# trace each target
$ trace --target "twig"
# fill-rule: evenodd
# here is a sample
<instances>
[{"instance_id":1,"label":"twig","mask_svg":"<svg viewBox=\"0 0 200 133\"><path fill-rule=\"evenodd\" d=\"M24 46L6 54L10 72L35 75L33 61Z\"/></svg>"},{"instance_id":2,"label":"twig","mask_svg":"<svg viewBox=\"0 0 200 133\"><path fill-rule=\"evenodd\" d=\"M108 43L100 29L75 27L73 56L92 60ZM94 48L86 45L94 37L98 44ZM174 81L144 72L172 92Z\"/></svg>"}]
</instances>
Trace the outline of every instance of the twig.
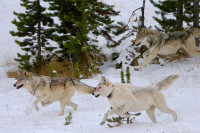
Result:
<instances>
[{"instance_id":1,"label":"twig","mask_svg":"<svg viewBox=\"0 0 200 133\"><path fill-rule=\"evenodd\" d=\"M131 18L136 11L143 8L144 7L140 7L134 10L129 18L127 25L127 27L130 22Z\"/></svg>"}]
</instances>

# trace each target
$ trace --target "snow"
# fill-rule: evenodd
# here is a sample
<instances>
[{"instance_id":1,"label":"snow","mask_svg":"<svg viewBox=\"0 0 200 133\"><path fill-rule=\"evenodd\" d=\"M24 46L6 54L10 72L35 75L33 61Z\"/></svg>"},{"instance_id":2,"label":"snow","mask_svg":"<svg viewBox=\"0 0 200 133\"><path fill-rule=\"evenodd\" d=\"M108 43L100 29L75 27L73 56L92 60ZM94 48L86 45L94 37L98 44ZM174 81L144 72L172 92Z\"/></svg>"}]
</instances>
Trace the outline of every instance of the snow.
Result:
<instances>
[{"instance_id":1,"label":"snow","mask_svg":"<svg viewBox=\"0 0 200 133\"><path fill-rule=\"evenodd\" d=\"M72 99L72 101L78 104L78 110L74 111L71 107L66 106L66 111L64 116L58 116L60 110L60 106L58 102L56 102L46 107L42 107L39 105L40 110L38 112L34 109L32 104L35 99L32 95L23 88L18 90L13 87L13 85L17 80L6 77L6 71L16 69L13 59L20 50L20 48L14 43L14 39L8 32L16 28L10 23L15 16L12 14L13 10L18 11L22 10L19 4L19 0L0 0L0 37L1 35L0 44L1 47L0 52L0 98L0 133L55 133L53 132L64 133L68 132L71 133L94 133L92 132L100 133L104 132L109 133L133 132L134 133L197 133L200 129L200 117L199 113L200 107L200 93L199 89L200 83L200 60L196 57L178 60L173 62L164 62L164 66L156 64L150 64L141 71L134 71L134 67L130 67L131 79L132 84L140 86L152 85L169 75L174 74L182 74L181 78L174 83L171 87L163 91L169 107L177 113L179 120L174 122L171 116L163 113L156 110L156 116L158 123L153 124L144 111L140 112L143 113L135 119L132 124L127 124L125 123L119 127L109 128L106 124L102 126L100 124L104 114L110 109L110 105L106 98L101 98L103 97L96 98L91 95L88 95L80 93L76 93ZM102 76L104 76L113 82L120 82L120 69L114 69L114 64L110 62L106 62L103 66L100 67L101 74L95 75L90 79L83 79L81 81L91 86L96 86ZM120 17L115 19L128 20L132 11L142 5L142 1L132 0L108 0L110 1L102 0L110 4L116 5L116 9L122 11ZM147 17L145 22L150 25L157 25L152 19L154 9L147 0L146 13ZM66 116L67 116L70 110L72 113L72 122L69 126L64 125ZM125 50L127 47L123 45L123 48L118 47L117 50L125 55ZM126 66L122 69L125 70Z\"/></svg>"}]
</instances>

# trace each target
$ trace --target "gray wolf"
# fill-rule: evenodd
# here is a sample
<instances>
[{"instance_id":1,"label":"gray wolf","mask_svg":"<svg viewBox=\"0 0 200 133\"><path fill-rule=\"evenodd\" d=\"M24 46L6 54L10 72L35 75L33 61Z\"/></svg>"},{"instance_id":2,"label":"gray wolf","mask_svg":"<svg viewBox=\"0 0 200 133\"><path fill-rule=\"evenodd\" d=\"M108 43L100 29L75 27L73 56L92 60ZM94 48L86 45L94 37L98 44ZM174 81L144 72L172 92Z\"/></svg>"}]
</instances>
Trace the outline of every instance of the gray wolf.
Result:
<instances>
[{"instance_id":1,"label":"gray wolf","mask_svg":"<svg viewBox=\"0 0 200 133\"><path fill-rule=\"evenodd\" d=\"M131 115L127 112L136 112L146 110L146 112L149 117L152 121L153 123L157 123L154 112L156 108L162 112L167 113L173 116L174 121L178 120L177 119L177 114L167 106L166 102L165 97L161 92L161 90L168 88L174 81L180 77L180 75L177 74L169 76L168 77L158 83L153 87L149 86L143 87L134 86L131 84L117 83L113 83L104 77L102 77L99 83L96 88L95 92L92 94L96 97L102 96L107 98L111 105L112 109L103 115L105 116L100 124L102 125L105 124L107 117L110 115L116 114L122 116L120 117L125 117L129 118L130 116Z\"/></svg>"},{"instance_id":2,"label":"gray wolf","mask_svg":"<svg viewBox=\"0 0 200 133\"><path fill-rule=\"evenodd\" d=\"M200 30L196 28L186 29L183 31L177 31L169 33L163 33L155 30L147 29L142 28L137 34L135 41L136 46L140 44L143 45L147 45L145 46L149 49L147 51L143 53L143 55L144 61L140 67L135 69L136 70L140 70L142 69L154 59L157 55L158 54L163 55L167 55L176 54L176 53L180 48L184 48L188 53L190 55L196 55L200 56L200 53L196 50L195 45L195 38L199 38L200 36Z\"/></svg>"},{"instance_id":3,"label":"gray wolf","mask_svg":"<svg viewBox=\"0 0 200 133\"><path fill-rule=\"evenodd\" d=\"M95 91L95 87L91 87L77 80L69 78L63 77L51 77L36 75L33 74L28 72L22 72L22 70L19 74L17 81L14 85L17 89L21 89L19 88L23 87L34 96L37 98L33 103L35 110L39 111L38 105L37 104L41 102L42 107L43 106L46 106L56 101L59 101L60 103L61 109L59 114L60 116L64 115L65 107L66 105L69 106L73 107L74 110L77 110L77 104L71 101L71 99L74 94L75 90L77 90L84 93L89 94L93 93Z\"/></svg>"}]
</instances>

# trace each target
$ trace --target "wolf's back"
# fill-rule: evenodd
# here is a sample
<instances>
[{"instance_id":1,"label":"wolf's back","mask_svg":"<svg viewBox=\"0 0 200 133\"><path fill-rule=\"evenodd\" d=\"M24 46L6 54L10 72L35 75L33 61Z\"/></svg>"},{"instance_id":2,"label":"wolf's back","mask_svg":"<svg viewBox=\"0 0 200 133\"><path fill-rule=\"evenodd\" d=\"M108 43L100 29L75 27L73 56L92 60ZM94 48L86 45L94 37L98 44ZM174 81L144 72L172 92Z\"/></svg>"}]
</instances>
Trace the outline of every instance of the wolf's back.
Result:
<instances>
[{"instance_id":1,"label":"wolf's back","mask_svg":"<svg viewBox=\"0 0 200 133\"><path fill-rule=\"evenodd\" d=\"M166 78L163 80L159 82L155 85L155 89L156 87L159 91L160 90L166 89L174 83L174 81L175 81L181 76L178 74L174 74L176 75L171 75Z\"/></svg>"}]
</instances>

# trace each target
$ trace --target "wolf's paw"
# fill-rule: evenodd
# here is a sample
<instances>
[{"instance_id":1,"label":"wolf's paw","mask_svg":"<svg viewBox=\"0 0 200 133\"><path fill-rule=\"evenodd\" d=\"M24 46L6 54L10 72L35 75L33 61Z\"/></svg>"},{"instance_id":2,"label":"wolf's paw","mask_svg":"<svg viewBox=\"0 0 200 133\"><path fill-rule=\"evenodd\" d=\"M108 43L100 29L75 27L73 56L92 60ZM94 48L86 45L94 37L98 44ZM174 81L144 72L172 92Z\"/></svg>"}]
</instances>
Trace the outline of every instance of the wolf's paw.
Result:
<instances>
[{"instance_id":1,"label":"wolf's paw","mask_svg":"<svg viewBox=\"0 0 200 133\"><path fill-rule=\"evenodd\" d=\"M53 103L54 102L46 101L47 102L43 101L42 100L41 105L44 107L48 105Z\"/></svg>"},{"instance_id":2,"label":"wolf's paw","mask_svg":"<svg viewBox=\"0 0 200 133\"><path fill-rule=\"evenodd\" d=\"M131 116L128 112L124 114L124 117L129 118L131 118L129 117Z\"/></svg>"},{"instance_id":3,"label":"wolf's paw","mask_svg":"<svg viewBox=\"0 0 200 133\"><path fill-rule=\"evenodd\" d=\"M134 68L135 71L139 71L141 69L137 68Z\"/></svg>"},{"instance_id":4,"label":"wolf's paw","mask_svg":"<svg viewBox=\"0 0 200 133\"><path fill-rule=\"evenodd\" d=\"M38 111L39 111L39 107L38 106L34 106L35 110Z\"/></svg>"},{"instance_id":5,"label":"wolf's paw","mask_svg":"<svg viewBox=\"0 0 200 133\"><path fill-rule=\"evenodd\" d=\"M62 112L58 115L61 116L65 115L64 114L64 112Z\"/></svg>"},{"instance_id":6,"label":"wolf's paw","mask_svg":"<svg viewBox=\"0 0 200 133\"><path fill-rule=\"evenodd\" d=\"M76 106L73 108L75 112L76 110L77 112L77 106Z\"/></svg>"},{"instance_id":7,"label":"wolf's paw","mask_svg":"<svg viewBox=\"0 0 200 133\"><path fill-rule=\"evenodd\" d=\"M104 125L105 123L106 122L101 122L100 125Z\"/></svg>"},{"instance_id":8,"label":"wolf's paw","mask_svg":"<svg viewBox=\"0 0 200 133\"><path fill-rule=\"evenodd\" d=\"M42 100L41 104L44 108L46 105L47 104L43 101Z\"/></svg>"}]
</instances>

